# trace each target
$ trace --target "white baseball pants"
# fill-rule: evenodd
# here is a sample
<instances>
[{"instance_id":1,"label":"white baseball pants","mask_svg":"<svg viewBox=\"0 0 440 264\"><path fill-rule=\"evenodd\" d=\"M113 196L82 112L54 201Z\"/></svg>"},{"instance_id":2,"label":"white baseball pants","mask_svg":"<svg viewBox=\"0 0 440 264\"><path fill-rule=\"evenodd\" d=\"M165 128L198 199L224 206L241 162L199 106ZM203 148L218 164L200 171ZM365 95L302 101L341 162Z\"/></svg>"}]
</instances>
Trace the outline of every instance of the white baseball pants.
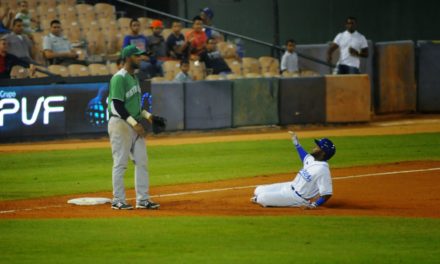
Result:
<instances>
[{"instance_id":1,"label":"white baseball pants","mask_svg":"<svg viewBox=\"0 0 440 264\"><path fill-rule=\"evenodd\" d=\"M130 125L122 119L115 117L111 117L108 124L108 131L112 148L113 166L112 173L113 195L113 203L121 202L125 203L126 199L124 181L124 177L127 167L129 158L135 163L135 182L136 198L137 202L144 201L149 198L149 177L147 165L148 161L146 146L144 138L140 137Z\"/></svg>"},{"instance_id":2,"label":"white baseball pants","mask_svg":"<svg viewBox=\"0 0 440 264\"><path fill-rule=\"evenodd\" d=\"M308 201L302 198L292 190L292 182L286 182L282 183L279 183L267 185L263 185L259 186L255 189L254 194L256 197L256 202L260 204L265 207L299 207L308 205L309 203Z\"/></svg>"}]
</instances>

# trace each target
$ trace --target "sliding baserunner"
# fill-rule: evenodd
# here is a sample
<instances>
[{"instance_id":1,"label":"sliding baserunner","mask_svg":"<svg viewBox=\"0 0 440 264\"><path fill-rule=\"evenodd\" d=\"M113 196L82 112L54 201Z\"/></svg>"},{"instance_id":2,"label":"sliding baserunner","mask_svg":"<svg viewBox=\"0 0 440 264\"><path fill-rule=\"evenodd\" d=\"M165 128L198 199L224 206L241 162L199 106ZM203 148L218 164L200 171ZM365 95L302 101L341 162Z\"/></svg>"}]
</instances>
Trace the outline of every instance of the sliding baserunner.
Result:
<instances>
[{"instance_id":1,"label":"sliding baserunner","mask_svg":"<svg viewBox=\"0 0 440 264\"><path fill-rule=\"evenodd\" d=\"M310 154L305 151L300 144L295 133L291 131L288 132L292 135L292 140L295 147L303 164L303 168L299 171L294 180L289 182L258 186L254 191L254 195L251 199L252 202L257 203L265 207L305 207L311 209L316 208L324 204L331 197L333 192L332 187L332 181L328 161L335 154L336 150L335 146L329 139L325 138L319 140L315 140L316 145Z\"/></svg>"}]
</instances>

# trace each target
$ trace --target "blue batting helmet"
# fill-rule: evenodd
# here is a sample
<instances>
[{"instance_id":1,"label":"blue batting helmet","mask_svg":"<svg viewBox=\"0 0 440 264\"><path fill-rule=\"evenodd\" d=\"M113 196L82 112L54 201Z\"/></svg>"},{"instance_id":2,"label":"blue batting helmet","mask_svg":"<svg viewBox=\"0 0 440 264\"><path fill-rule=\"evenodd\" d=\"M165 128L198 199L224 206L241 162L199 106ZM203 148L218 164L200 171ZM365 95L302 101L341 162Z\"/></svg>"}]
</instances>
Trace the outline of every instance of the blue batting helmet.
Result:
<instances>
[{"instance_id":1,"label":"blue batting helmet","mask_svg":"<svg viewBox=\"0 0 440 264\"><path fill-rule=\"evenodd\" d=\"M315 139L315 142L318 147L322 150L323 150L326 155L325 160L329 160L335 153L336 152L336 148L332 141L327 138L324 138L320 139Z\"/></svg>"}]
</instances>

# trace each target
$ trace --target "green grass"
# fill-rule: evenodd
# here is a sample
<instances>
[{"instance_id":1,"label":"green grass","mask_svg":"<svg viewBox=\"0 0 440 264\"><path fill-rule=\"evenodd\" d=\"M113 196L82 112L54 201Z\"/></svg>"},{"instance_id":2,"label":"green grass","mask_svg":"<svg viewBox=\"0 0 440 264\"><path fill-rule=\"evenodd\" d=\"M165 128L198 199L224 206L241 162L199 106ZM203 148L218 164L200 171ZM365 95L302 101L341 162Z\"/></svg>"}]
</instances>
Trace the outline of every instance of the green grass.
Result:
<instances>
[{"instance_id":1,"label":"green grass","mask_svg":"<svg viewBox=\"0 0 440 264\"><path fill-rule=\"evenodd\" d=\"M276 140L201 144L172 146L156 146L148 148L150 167L150 177L152 185L160 185L211 181L268 174L294 172L300 168L300 162L290 140ZM81 150L50 151L8 154L0 154L0 200L16 199L111 190L111 170L112 162L110 149L85 149ZM360 137L332 137L337 147L337 154L330 162L333 168L412 160L440 160L440 148L436 147L440 145L440 133ZM127 187L133 187L133 167L129 166L125 182ZM310 139L302 139L302 144L306 149L310 149L314 142Z\"/></svg>"},{"instance_id":2,"label":"green grass","mask_svg":"<svg viewBox=\"0 0 440 264\"><path fill-rule=\"evenodd\" d=\"M440 258L440 221L432 219L328 217L286 217L211 217L135 218L47 220L1 220L0 231L3 237L0 241L1 263L71 263L92 264L131 263L325 263L437 263Z\"/></svg>"}]
</instances>

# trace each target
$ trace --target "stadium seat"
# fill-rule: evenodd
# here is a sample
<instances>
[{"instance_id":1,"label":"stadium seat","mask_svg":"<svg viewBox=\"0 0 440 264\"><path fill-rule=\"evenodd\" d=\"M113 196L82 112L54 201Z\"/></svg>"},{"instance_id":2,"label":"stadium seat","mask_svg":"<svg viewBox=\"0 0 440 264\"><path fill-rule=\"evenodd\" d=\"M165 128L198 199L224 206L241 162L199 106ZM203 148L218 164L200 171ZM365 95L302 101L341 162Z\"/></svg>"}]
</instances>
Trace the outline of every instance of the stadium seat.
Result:
<instances>
[{"instance_id":1,"label":"stadium seat","mask_svg":"<svg viewBox=\"0 0 440 264\"><path fill-rule=\"evenodd\" d=\"M74 22L71 24L66 28L65 29L65 34L70 42L73 44L76 43L81 43L84 39L81 29L78 23L76 22Z\"/></svg>"},{"instance_id":2,"label":"stadium seat","mask_svg":"<svg viewBox=\"0 0 440 264\"><path fill-rule=\"evenodd\" d=\"M36 10L38 15L41 21L43 19L51 21L55 19L58 19L58 13L56 7L47 6L41 5L39 5Z\"/></svg>"},{"instance_id":3,"label":"stadium seat","mask_svg":"<svg viewBox=\"0 0 440 264\"><path fill-rule=\"evenodd\" d=\"M253 73L260 74L260 66L259 61L255 58L248 57L244 57L242 60L242 71L243 75L245 75L249 73Z\"/></svg>"},{"instance_id":4,"label":"stadium seat","mask_svg":"<svg viewBox=\"0 0 440 264\"><path fill-rule=\"evenodd\" d=\"M259 62L261 66L261 74L270 73L274 74L275 75L279 74L279 63L278 59L272 57L266 56L264 56L259 58Z\"/></svg>"},{"instance_id":5,"label":"stadium seat","mask_svg":"<svg viewBox=\"0 0 440 264\"><path fill-rule=\"evenodd\" d=\"M61 4L57 6L57 9L60 20L67 21L76 21L77 19L77 12L75 7L71 5Z\"/></svg>"},{"instance_id":6,"label":"stadium seat","mask_svg":"<svg viewBox=\"0 0 440 264\"><path fill-rule=\"evenodd\" d=\"M154 33L153 32L151 28L147 28L143 30L142 33L144 36L150 36Z\"/></svg>"},{"instance_id":7,"label":"stadium seat","mask_svg":"<svg viewBox=\"0 0 440 264\"><path fill-rule=\"evenodd\" d=\"M164 73L164 77L168 80L173 80L175 77L180 71L180 62L175 60L168 60L170 61L165 61L162 66Z\"/></svg>"},{"instance_id":8,"label":"stadium seat","mask_svg":"<svg viewBox=\"0 0 440 264\"><path fill-rule=\"evenodd\" d=\"M284 77L298 77L301 75L297 72L290 72L284 71L281 76Z\"/></svg>"},{"instance_id":9,"label":"stadium seat","mask_svg":"<svg viewBox=\"0 0 440 264\"><path fill-rule=\"evenodd\" d=\"M118 24L116 20L114 19L103 18L99 18L99 23L102 30L103 31L109 31L109 33L111 33L110 31L116 32L117 30L118 32Z\"/></svg>"},{"instance_id":10,"label":"stadium seat","mask_svg":"<svg viewBox=\"0 0 440 264\"><path fill-rule=\"evenodd\" d=\"M56 8L57 4L57 0L45 0L43 1L37 1L39 2L39 6L42 7L47 8L45 9L50 8Z\"/></svg>"},{"instance_id":11,"label":"stadium seat","mask_svg":"<svg viewBox=\"0 0 440 264\"><path fill-rule=\"evenodd\" d=\"M246 73L245 76L245 78L261 78L262 76L261 74L257 73Z\"/></svg>"},{"instance_id":12,"label":"stadium seat","mask_svg":"<svg viewBox=\"0 0 440 264\"><path fill-rule=\"evenodd\" d=\"M242 75L232 74L228 74L227 76L226 74L226 79L231 80L242 79L243 77Z\"/></svg>"},{"instance_id":13,"label":"stadium seat","mask_svg":"<svg viewBox=\"0 0 440 264\"><path fill-rule=\"evenodd\" d=\"M114 75L115 73L119 71L118 67L117 67L116 63L111 63L109 66L109 70L110 74Z\"/></svg>"},{"instance_id":14,"label":"stadium seat","mask_svg":"<svg viewBox=\"0 0 440 264\"><path fill-rule=\"evenodd\" d=\"M132 31L130 29L130 24L131 18L126 17L122 17L118 19L118 24L121 31L125 34L126 34Z\"/></svg>"},{"instance_id":15,"label":"stadium seat","mask_svg":"<svg viewBox=\"0 0 440 264\"><path fill-rule=\"evenodd\" d=\"M94 6L96 17L99 18L108 18L115 19L115 8L113 5L105 3L98 3Z\"/></svg>"},{"instance_id":16,"label":"stadium seat","mask_svg":"<svg viewBox=\"0 0 440 264\"><path fill-rule=\"evenodd\" d=\"M37 8L39 0L27 0L28 6L28 10L35 9Z\"/></svg>"},{"instance_id":17,"label":"stadium seat","mask_svg":"<svg viewBox=\"0 0 440 264\"><path fill-rule=\"evenodd\" d=\"M90 31L86 36L88 48L88 51L90 55L99 55L101 56L106 54L107 52L105 37L103 33L99 31Z\"/></svg>"},{"instance_id":18,"label":"stadium seat","mask_svg":"<svg viewBox=\"0 0 440 264\"><path fill-rule=\"evenodd\" d=\"M169 81L165 78L163 77L153 77L151 80L152 83L156 83Z\"/></svg>"},{"instance_id":19,"label":"stadium seat","mask_svg":"<svg viewBox=\"0 0 440 264\"><path fill-rule=\"evenodd\" d=\"M48 65L48 70L53 73L59 75L63 77L68 77L69 75L69 71L67 67L60 65L50 65L49 67Z\"/></svg>"},{"instance_id":20,"label":"stadium seat","mask_svg":"<svg viewBox=\"0 0 440 264\"><path fill-rule=\"evenodd\" d=\"M58 0L59 4L63 4L71 6L75 6L77 4L77 0Z\"/></svg>"},{"instance_id":21,"label":"stadium seat","mask_svg":"<svg viewBox=\"0 0 440 264\"><path fill-rule=\"evenodd\" d=\"M236 48L235 44L234 44L230 42L218 42L217 44L217 48L221 54L223 58L228 59L232 59L237 57Z\"/></svg>"},{"instance_id":22,"label":"stadium seat","mask_svg":"<svg viewBox=\"0 0 440 264\"><path fill-rule=\"evenodd\" d=\"M205 79L206 80L222 80L225 78L221 75L211 74L212 75L208 75Z\"/></svg>"},{"instance_id":23,"label":"stadium seat","mask_svg":"<svg viewBox=\"0 0 440 264\"><path fill-rule=\"evenodd\" d=\"M73 48L74 52L75 51L78 56L78 58L76 59L83 61L85 61L87 56L87 53L85 49L81 48Z\"/></svg>"},{"instance_id":24,"label":"stadium seat","mask_svg":"<svg viewBox=\"0 0 440 264\"><path fill-rule=\"evenodd\" d=\"M72 64L68 66L69 76L75 77L80 76L88 76L90 75L87 66L82 65L78 64Z\"/></svg>"},{"instance_id":25,"label":"stadium seat","mask_svg":"<svg viewBox=\"0 0 440 264\"><path fill-rule=\"evenodd\" d=\"M165 41L166 41L169 35L172 34L172 29L168 28L165 28L162 32L162 36L164 37Z\"/></svg>"},{"instance_id":26,"label":"stadium seat","mask_svg":"<svg viewBox=\"0 0 440 264\"><path fill-rule=\"evenodd\" d=\"M29 78L29 73L28 69L25 68L21 66L16 65L12 67L10 74L11 79L20 79Z\"/></svg>"},{"instance_id":27,"label":"stadium seat","mask_svg":"<svg viewBox=\"0 0 440 264\"><path fill-rule=\"evenodd\" d=\"M270 72L266 72L262 74L263 77L268 78L273 78L277 77L275 78L281 77L281 75L277 73Z\"/></svg>"},{"instance_id":28,"label":"stadium seat","mask_svg":"<svg viewBox=\"0 0 440 264\"><path fill-rule=\"evenodd\" d=\"M101 26L98 21L94 20L95 21L80 21L80 24L84 35L89 35L87 34L95 32L97 33L101 32Z\"/></svg>"},{"instance_id":29,"label":"stadium seat","mask_svg":"<svg viewBox=\"0 0 440 264\"><path fill-rule=\"evenodd\" d=\"M188 31L189 32L193 30L192 28L183 28L181 31L181 32L185 37Z\"/></svg>"},{"instance_id":30,"label":"stadium seat","mask_svg":"<svg viewBox=\"0 0 440 264\"><path fill-rule=\"evenodd\" d=\"M151 19L147 17L139 17L138 19L141 25L141 30L149 29L150 28L150 24L152 19Z\"/></svg>"},{"instance_id":31,"label":"stadium seat","mask_svg":"<svg viewBox=\"0 0 440 264\"><path fill-rule=\"evenodd\" d=\"M205 68L205 64L199 61L190 61L190 68L189 73L193 78L193 80L203 80L205 77L205 73L206 69Z\"/></svg>"},{"instance_id":32,"label":"stadium seat","mask_svg":"<svg viewBox=\"0 0 440 264\"><path fill-rule=\"evenodd\" d=\"M242 63L236 59L225 59L225 61L228 65L232 72L237 75L242 75Z\"/></svg>"},{"instance_id":33,"label":"stadium seat","mask_svg":"<svg viewBox=\"0 0 440 264\"><path fill-rule=\"evenodd\" d=\"M102 64L91 64L88 66L90 74L93 76L106 75L110 75L110 71L108 69L106 65Z\"/></svg>"},{"instance_id":34,"label":"stadium seat","mask_svg":"<svg viewBox=\"0 0 440 264\"><path fill-rule=\"evenodd\" d=\"M47 74L36 71L34 75L30 76L30 78L41 78L48 77L48 76ZM46 68L45 70L47 70Z\"/></svg>"},{"instance_id":35,"label":"stadium seat","mask_svg":"<svg viewBox=\"0 0 440 264\"><path fill-rule=\"evenodd\" d=\"M95 12L93 6L88 4L79 4L75 5L77 11L78 19L78 20L83 21L92 21L96 19L95 14Z\"/></svg>"}]
</instances>

